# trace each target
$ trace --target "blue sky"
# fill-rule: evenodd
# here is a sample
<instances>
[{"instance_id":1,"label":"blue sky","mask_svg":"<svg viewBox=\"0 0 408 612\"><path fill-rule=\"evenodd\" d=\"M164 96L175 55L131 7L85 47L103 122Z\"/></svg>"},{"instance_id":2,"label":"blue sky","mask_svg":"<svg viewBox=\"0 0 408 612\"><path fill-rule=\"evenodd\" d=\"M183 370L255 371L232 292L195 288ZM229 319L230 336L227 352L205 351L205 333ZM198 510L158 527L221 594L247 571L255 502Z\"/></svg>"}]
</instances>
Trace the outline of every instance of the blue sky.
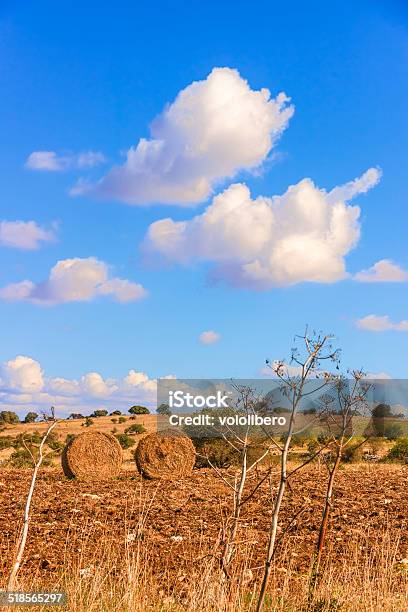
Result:
<instances>
[{"instance_id":1,"label":"blue sky","mask_svg":"<svg viewBox=\"0 0 408 612\"><path fill-rule=\"evenodd\" d=\"M145 3L115 2L62 3L17 1L3 2L0 11L0 222L31 221L48 233L35 249L22 248L6 233L20 228L3 225L0 284L2 388L0 403L24 411L27 405L41 406L52 400L64 410L76 402L93 405L151 399L156 377L171 374L183 377L257 377L265 359L287 357L294 335L307 324L334 333L343 351L343 364L405 378L408 261L405 232L408 220L406 176L407 108L408 9L399 1L311 3L231 2L171 2ZM262 288L235 281L238 271L221 271L219 282L212 281L221 257L199 251L193 231L184 246L184 262L155 242L147 255L140 250L151 225L164 219L187 222L205 213L214 198L236 183L246 183L252 199L281 195L307 177L326 192L362 176L369 168L381 168L381 180L349 203L360 208L360 237L342 258L350 277L341 279L329 270L325 282L276 282L276 264ZM125 152L150 135L149 125L180 92L196 81L204 83L216 66L234 69L238 86L247 81L250 93L269 88L272 100L283 90L296 109L266 155L225 177L222 170L196 202L144 203L139 191L133 206L121 201L121 173L114 188L100 196L94 183L125 161ZM108 276L88 300L67 298L63 290L55 297L50 283L30 290L16 300L16 289L4 289L26 280L36 285L47 279L58 261L98 259ZM384 260L393 262L370 282L355 280L352 276ZM81 177L93 184L74 198L70 191ZM36 152L56 152L40 170L38 156L27 160ZM180 161L178 175L182 194L189 171ZM122 381L129 371L147 374L134 383ZM157 130L178 142L165 119ZM203 343L199 338L204 331L214 331L213 342ZM218 152L210 150L204 163L214 165ZM242 130L251 140L256 131L241 123ZM226 143L226 157L242 155ZM90 151L103 154L103 158L79 158ZM118 278L130 281L120 289L110 281ZM207 226L199 240L210 239ZM63 379L58 392L54 379ZM15 362L17 355L32 360Z\"/></svg>"}]
</instances>

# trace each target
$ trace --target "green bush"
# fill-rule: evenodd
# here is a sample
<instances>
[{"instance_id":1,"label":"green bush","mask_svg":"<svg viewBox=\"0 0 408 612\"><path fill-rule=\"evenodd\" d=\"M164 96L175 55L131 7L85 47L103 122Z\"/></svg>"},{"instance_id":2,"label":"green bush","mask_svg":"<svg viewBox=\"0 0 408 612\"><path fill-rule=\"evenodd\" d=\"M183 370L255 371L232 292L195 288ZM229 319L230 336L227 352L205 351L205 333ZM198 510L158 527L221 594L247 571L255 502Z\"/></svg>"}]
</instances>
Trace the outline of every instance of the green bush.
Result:
<instances>
[{"instance_id":1,"label":"green bush","mask_svg":"<svg viewBox=\"0 0 408 612\"><path fill-rule=\"evenodd\" d=\"M116 438L119 442L122 448L126 449L132 446L136 443L134 439L130 436L125 433L121 433L123 434L116 434Z\"/></svg>"},{"instance_id":2,"label":"green bush","mask_svg":"<svg viewBox=\"0 0 408 612\"><path fill-rule=\"evenodd\" d=\"M408 437L404 437L397 440L397 441L387 454L387 459L391 461L401 461L408 464Z\"/></svg>"},{"instance_id":3,"label":"green bush","mask_svg":"<svg viewBox=\"0 0 408 612\"><path fill-rule=\"evenodd\" d=\"M120 416L118 420L119 424L120 422L121 424L126 422L127 420L127 418L123 416Z\"/></svg>"},{"instance_id":4,"label":"green bush","mask_svg":"<svg viewBox=\"0 0 408 612\"><path fill-rule=\"evenodd\" d=\"M57 435L52 432L48 435L46 442L49 448L50 448L58 453L60 453L63 449L64 445L63 444L59 439Z\"/></svg>"},{"instance_id":5,"label":"green bush","mask_svg":"<svg viewBox=\"0 0 408 612\"><path fill-rule=\"evenodd\" d=\"M24 420L25 423L30 423L35 422L39 415L37 413L33 412L28 412Z\"/></svg>"},{"instance_id":6,"label":"green bush","mask_svg":"<svg viewBox=\"0 0 408 612\"><path fill-rule=\"evenodd\" d=\"M168 404L165 404L163 403L159 405L156 410L157 414L166 416L170 416L172 414L170 408Z\"/></svg>"},{"instance_id":7,"label":"green bush","mask_svg":"<svg viewBox=\"0 0 408 612\"><path fill-rule=\"evenodd\" d=\"M403 434L403 430L401 426L397 424L393 423L394 424L385 425L384 430L384 436L388 439L393 441L398 439L399 437L400 439Z\"/></svg>"},{"instance_id":8,"label":"green bush","mask_svg":"<svg viewBox=\"0 0 408 612\"><path fill-rule=\"evenodd\" d=\"M309 439L307 443L307 449L310 456L313 456L318 452L320 445L317 439L311 438L313 439Z\"/></svg>"},{"instance_id":9,"label":"green bush","mask_svg":"<svg viewBox=\"0 0 408 612\"><path fill-rule=\"evenodd\" d=\"M24 444L28 445L35 444L39 445L42 440L42 435L37 431L34 432L21 434L16 437L14 444L15 448L24 448Z\"/></svg>"},{"instance_id":10,"label":"green bush","mask_svg":"<svg viewBox=\"0 0 408 612\"><path fill-rule=\"evenodd\" d=\"M9 436L3 436L1 437L0 438L0 450L2 450L13 447L15 442L15 440L13 437Z\"/></svg>"},{"instance_id":11,"label":"green bush","mask_svg":"<svg viewBox=\"0 0 408 612\"><path fill-rule=\"evenodd\" d=\"M29 453L27 449L23 448L19 448L13 452L8 460L8 464L15 468L32 467L33 465L33 460Z\"/></svg>"},{"instance_id":12,"label":"green bush","mask_svg":"<svg viewBox=\"0 0 408 612\"><path fill-rule=\"evenodd\" d=\"M356 441L347 445L347 446L343 452L343 461L352 463L353 462L358 462L362 460L364 452L363 445L360 441Z\"/></svg>"},{"instance_id":13,"label":"green bush","mask_svg":"<svg viewBox=\"0 0 408 612\"><path fill-rule=\"evenodd\" d=\"M329 438L324 432L319 432L318 437L317 435L317 440L321 445L325 445L328 442Z\"/></svg>"},{"instance_id":14,"label":"green bush","mask_svg":"<svg viewBox=\"0 0 408 612\"><path fill-rule=\"evenodd\" d=\"M16 468L20 468L33 467L33 460L29 452L26 448L19 448L13 452L8 461L8 464ZM48 466L52 465L52 459L55 453L51 453L43 457L42 466ZM38 449L31 447L30 450L36 460L38 453Z\"/></svg>"},{"instance_id":15,"label":"green bush","mask_svg":"<svg viewBox=\"0 0 408 612\"><path fill-rule=\"evenodd\" d=\"M294 434L292 437L290 446L292 447L296 446L299 447L303 447L307 442L309 438L309 435L305 433L303 434Z\"/></svg>"},{"instance_id":16,"label":"green bush","mask_svg":"<svg viewBox=\"0 0 408 612\"><path fill-rule=\"evenodd\" d=\"M70 443L72 440L76 438L76 435L74 434L67 434L65 441L65 443L66 445Z\"/></svg>"},{"instance_id":17,"label":"green bush","mask_svg":"<svg viewBox=\"0 0 408 612\"><path fill-rule=\"evenodd\" d=\"M1 442L6 437L0 438L0 449L13 447L17 450L10 456L10 462L13 467L27 467L33 465L33 461L26 447L30 449L35 458L36 456L37 458L39 446L41 444L43 437L40 432L36 431L34 432L21 434L15 438L7 437L7 442L3 443ZM52 463L46 458L59 455L62 451L64 445L55 434L51 432L47 438L46 445L55 452L47 454L43 461L43 465L49 465ZM1 444L7 444L4 446Z\"/></svg>"},{"instance_id":18,"label":"green bush","mask_svg":"<svg viewBox=\"0 0 408 612\"><path fill-rule=\"evenodd\" d=\"M149 414L150 412L148 408L140 405L135 405L130 408L128 412L135 415L145 414Z\"/></svg>"},{"instance_id":19,"label":"green bush","mask_svg":"<svg viewBox=\"0 0 408 612\"><path fill-rule=\"evenodd\" d=\"M20 422L19 418L16 413L15 413L11 411L1 411L0 414L0 423L14 424Z\"/></svg>"},{"instance_id":20,"label":"green bush","mask_svg":"<svg viewBox=\"0 0 408 612\"><path fill-rule=\"evenodd\" d=\"M226 468L232 465L240 465L242 458L241 452L232 447L224 438L192 438L197 453L196 464L198 468L208 467L212 465L218 468ZM247 464L248 468L260 458L264 454L266 449L262 444L255 443L248 446L247 451ZM271 462L271 457L267 455L264 460Z\"/></svg>"},{"instance_id":21,"label":"green bush","mask_svg":"<svg viewBox=\"0 0 408 612\"><path fill-rule=\"evenodd\" d=\"M81 425L87 427L88 427L92 425L93 425L93 421L90 417L86 417L85 422Z\"/></svg>"},{"instance_id":22,"label":"green bush","mask_svg":"<svg viewBox=\"0 0 408 612\"><path fill-rule=\"evenodd\" d=\"M380 403L373 409L372 413L372 417L375 418L385 418L390 417L392 416L392 412L391 407L390 405L384 403Z\"/></svg>"},{"instance_id":23,"label":"green bush","mask_svg":"<svg viewBox=\"0 0 408 612\"><path fill-rule=\"evenodd\" d=\"M197 468L207 467L211 464L218 468L225 468L230 466L239 464L240 458L240 453L231 446L227 441L222 438L193 438L192 440L197 452L196 465Z\"/></svg>"},{"instance_id":24,"label":"green bush","mask_svg":"<svg viewBox=\"0 0 408 612\"><path fill-rule=\"evenodd\" d=\"M126 428L124 433L127 434L141 434L145 432L146 432L146 430L142 425L138 424L134 424L127 428Z\"/></svg>"},{"instance_id":25,"label":"green bush","mask_svg":"<svg viewBox=\"0 0 408 612\"><path fill-rule=\"evenodd\" d=\"M106 416L108 415L108 411L104 409L97 409L89 416L94 417L101 417Z\"/></svg>"}]
</instances>

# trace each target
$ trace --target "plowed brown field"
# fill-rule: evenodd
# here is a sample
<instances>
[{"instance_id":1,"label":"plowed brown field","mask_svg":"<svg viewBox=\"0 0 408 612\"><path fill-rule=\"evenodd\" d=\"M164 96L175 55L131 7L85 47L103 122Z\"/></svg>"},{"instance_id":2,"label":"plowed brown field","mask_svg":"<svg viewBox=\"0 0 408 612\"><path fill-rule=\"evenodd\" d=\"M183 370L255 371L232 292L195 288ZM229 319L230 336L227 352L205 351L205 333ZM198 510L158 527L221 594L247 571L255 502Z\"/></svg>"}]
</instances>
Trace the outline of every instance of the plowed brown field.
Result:
<instances>
[{"instance_id":1,"label":"plowed brown field","mask_svg":"<svg viewBox=\"0 0 408 612\"><path fill-rule=\"evenodd\" d=\"M66 480L59 468L43 469L39 476L33 500L31 522L22 575L42 575L46 577L62 571L68 559L82 567L95 562L95 548L111 547L128 549L141 541L148 546L157 572L181 574L210 554L216 556L221 524L231 512L231 490L209 469L194 470L192 476L175 482L144 481L136 472L127 471L112 482L94 484ZM371 546L379 533L387 532L393 542L398 542L396 559L408 557L408 467L394 465L359 465L340 470L335 489L335 495L329 540L331 563L344 563L344 555L353 541L358 542L362 550ZM302 573L309 565L320 519L326 474L324 468L311 467L295 475L283 507L280 533L285 532L285 553L292 556L291 569ZM0 470L0 574L4 577L9 570L22 516L30 478L30 470ZM238 542L249 557L249 565L255 573L262 563L271 511L268 485L266 481L243 509ZM228 478L234 472L224 469L223 474ZM252 490L249 483L247 493ZM279 566L279 552L276 561Z\"/></svg>"}]
</instances>

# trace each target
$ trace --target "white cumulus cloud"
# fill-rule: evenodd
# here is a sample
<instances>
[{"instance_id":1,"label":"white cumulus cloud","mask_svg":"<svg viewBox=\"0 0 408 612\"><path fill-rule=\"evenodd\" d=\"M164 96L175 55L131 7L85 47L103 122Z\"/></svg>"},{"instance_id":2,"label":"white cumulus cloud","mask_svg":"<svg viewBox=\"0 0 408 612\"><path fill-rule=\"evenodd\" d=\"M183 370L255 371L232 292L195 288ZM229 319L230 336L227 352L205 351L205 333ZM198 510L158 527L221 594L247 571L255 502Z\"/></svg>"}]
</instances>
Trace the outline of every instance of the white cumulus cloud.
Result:
<instances>
[{"instance_id":1,"label":"white cumulus cloud","mask_svg":"<svg viewBox=\"0 0 408 612\"><path fill-rule=\"evenodd\" d=\"M371 331L375 332L394 331L408 331L408 320L403 320L399 322L393 322L388 315L379 316L377 315L371 314L356 321L357 327L363 330Z\"/></svg>"},{"instance_id":2,"label":"white cumulus cloud","mask_svg":"<svg viewBox=\"0 0 408 612\"><path fill-rule=\"evenodd\" d=\"M221 338L220 334L212 330L209 330L202 332L199 337L199 340L202 344L207 345L217 343L220 339Z\"/></svg>"},{"instance_id":3,"label":"white cumulus cloud","mask_svg":"<svg viewBox=\"0 0 408 612\"><path fill-rule=\"evenodd\" d=\"M269 89L253 90L237 71L229 68L214 68L205 80L193 82L178 94L176 98L153 122L150 127L151 139L139 139L138 144L128 150L125 163L115 167L95 185L81 181L71 190L72 196L88 192L99 198L118 200L130 204L164 203L169 204L192 204L205 201L218 181L235 176L239 171L255 169L266 159L279 136L286 127L294 111L286 95L282 92L272 99Z\"/></svg>"},{"instance_id":4,"label":"white cumulus cloud","mask_svg":"<svg viewBox=\"0 0 408 612\"><path fill-rule=\"evenodd\" d=\"M20 355L0 365L0 409L16 410L21 415L33 409L40 413L49 410L50 406L55 406L58 416L66 416L73 412L86 414L97 408L104 408L108 410L120 409L126 412L131 405L138 404L150 406L156 406L157 380L149 377L145 372L132 369L122 378L105 378L99 373L94 371L86 373L77 380L60 377L47 377L39 362L30 357ZM170 375L164 378L174 378Z\"/></svg>"},{"instance_id":5,"label":"white cumulus cloud","mask_svg":"<svg viewBox=\"0 0 408 612\"><path fill-rule=\"evenodd\" d=\"M128 302L138 300L147 296L147 291L142 285L118 278L110 278L107 264L93 257L87 258L76 258L61 260L52 268L48 279L39 283L26 280L8 285L0 290L0 299L11 301L25 301L43 305L51 305L68 302L81 301L89 301L97 297L107 295L112 296L117 302Z\"/></svg>"},{"instance_id":6,"label":"white cumulus cloud","mask_svg":"<svg viewBox=\"0 0 408 612\"><path fill-rule=\"evenodd\" d=\"M71 169L82 169L91 168L106 162L105 156L100 152L88 151L77 153L58 154L56 151L34 151L27 158L25 165L28 169L38 171L59 172Z\"/></svg>"},{"instance_id":7,"label":"white cumulus cloud","mask_svg":"<svg viewBox=\"0 0 408 612\"><path fill-rule=\"evenodd\" d=\"M92 372L88 373L81 378L81 387L85 392L85 393L94 397L107 397L114 393L118 388L114 381L110 380L106 381L98 372Z\"/></svg>"},{"instance_id":8,"label":"white cumulus cloud","mask_svg":"<svg viewBox=\"0 0 408 612\"><path fill-rule=\"evenodd\" d=\"M360 282L404 282L408 280L408 272L392 261L388 259L383 259L374 264L371 268L367 269L355 274L354 279Z\"/></svg>"},{"instance_id":9,"label":"white cumulus cloud","mask_svg":"<svg viewBox=\"0 0 408 612\"><path fill-rule=\"evenodd\" d=\"M37 392L42 390L44 385L43 372L39 363L32 358L21 355L2 364L0 368L0 387L4 387L21 392Z\"/></svg>"},{"instance_id":10,"label":"white cumulus cloud","mask_svg":"<svg viewBox=\"0 0 408 612\"><path fill-rule=\"evenodd\" d=\"M4 220L0 222L0 244L3 246L16 248L26 250L35 250L39 248L43 242L55 242L56 238L55 229L47 230L38 225L35 221L6 221Z\"/></svg>"},{"instance_id":11,"label":"white cumulus cloud","mask_svg":"<svg viewBox=\"0 0 408 612\"><path fill-rule=\"evenodd\" d=\"M160 220L150 225L143 246L148 255L157 254L170 261L186 265L199 261L211 262L215 264L212 275L233 285L253 289L268 289L275 286L293 285L304 281L331 283L347 277L345 257L356 244L360 237L359 207L349 205L348 201L377 184L380 178L380 170L371 168L359 178L329 192L319 188L309 179L304 179L292 186L281 196L251 198L248 187L244 184L234 184L216 196L204 212L187 221L176 222L169 218Z\"/></svg>"}]
</instances>

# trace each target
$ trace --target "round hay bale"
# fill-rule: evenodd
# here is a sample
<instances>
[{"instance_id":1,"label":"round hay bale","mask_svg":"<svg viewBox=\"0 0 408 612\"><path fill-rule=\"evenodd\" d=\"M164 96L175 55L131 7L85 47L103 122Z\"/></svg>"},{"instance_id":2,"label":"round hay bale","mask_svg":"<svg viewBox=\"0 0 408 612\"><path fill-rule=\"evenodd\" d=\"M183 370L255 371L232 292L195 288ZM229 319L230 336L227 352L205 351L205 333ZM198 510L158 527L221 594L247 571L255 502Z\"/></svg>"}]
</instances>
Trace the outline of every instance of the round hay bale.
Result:
<instances>
[{"instance_id":1,"label":"round hay bale","mask_svg":"<svg viewBox=\"0 0 408 612\"><path fill-rule=\"evenodd\" d=\"M196 455L193 443L190 438L183 435L176 435L174 432L168 433L164 432L153 433L143 438L139 443L135 452L135 458L137 467L139 471L145 478L152 479L162 479L169 480L181 478L189 475L192 471L195 463Z\"/></svg>"},{"instance_id":2,"label":"round hay bale","mask_svg":"<svg viewBox=\"0 0 408 612\"><path fill-rule=\"evenodd\" d=\"M85 432L80 434L70 441L64 449L62 455L62 465L64 473L68 478L77 478L85 480L105 480L113 478L119 475L122 463L122 449L118 441L112 434L97 432Z\"/></svg>"}]
</instances>

